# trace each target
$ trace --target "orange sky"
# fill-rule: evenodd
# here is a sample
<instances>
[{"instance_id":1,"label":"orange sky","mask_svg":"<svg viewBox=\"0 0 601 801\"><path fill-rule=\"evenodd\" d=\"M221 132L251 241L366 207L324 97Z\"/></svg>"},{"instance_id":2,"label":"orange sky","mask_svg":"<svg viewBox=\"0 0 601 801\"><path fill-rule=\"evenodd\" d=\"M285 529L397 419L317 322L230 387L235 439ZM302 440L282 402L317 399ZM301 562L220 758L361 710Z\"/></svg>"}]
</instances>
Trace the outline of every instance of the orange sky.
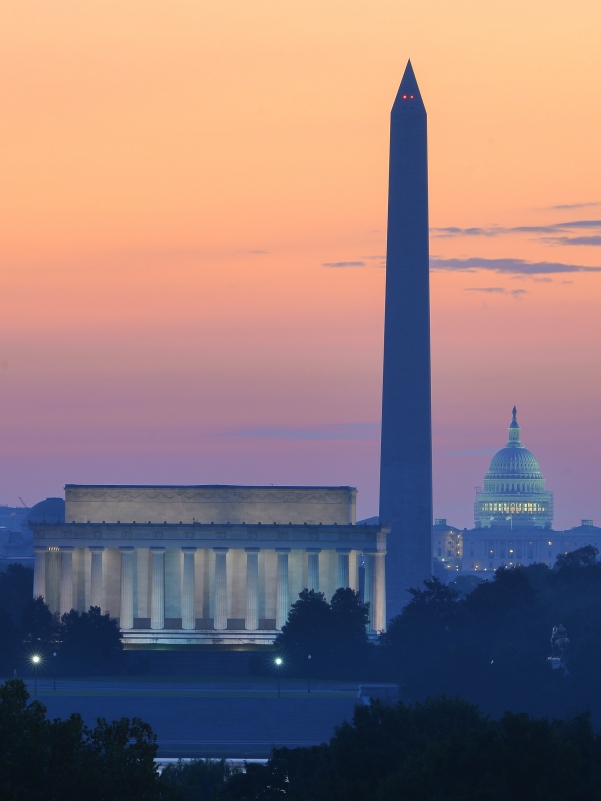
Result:
<instances>
[{"instance_id":1,"label":"orange sky","mask_svg":"<svg viewBox=\"0 0 601 801\"><path fill-rule=\"evenodd\" d=\"M22 2L0 9L0 100L2 111L0 238L0 503L61 494L65 482L266 483L351 484L359 488L359 515L376 513L389 111L407 59L411 57L428 112L431 215L435 513L462 527L471 523L474 485L480 484L492 453L504 444L512 405L518 405L522 434L556 495L556 526L570 526L589 516L601 523L598 479L601 272L581 270L601 262L601 133L601 6L592 0L563 3L509 1L495 6L474 0L369 3L350 0L176 0Z\"/></svg>"}]
</instances>

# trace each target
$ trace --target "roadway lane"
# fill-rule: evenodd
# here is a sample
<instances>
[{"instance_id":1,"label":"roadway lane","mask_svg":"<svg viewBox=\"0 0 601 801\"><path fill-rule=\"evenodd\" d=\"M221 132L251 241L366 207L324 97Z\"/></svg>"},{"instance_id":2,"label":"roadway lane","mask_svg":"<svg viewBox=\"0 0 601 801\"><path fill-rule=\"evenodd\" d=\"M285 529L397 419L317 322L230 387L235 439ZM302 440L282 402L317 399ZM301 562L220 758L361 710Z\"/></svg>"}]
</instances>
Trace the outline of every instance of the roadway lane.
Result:
<instances>
[{"instance_id":1,"label":"roadway lane","mask_svg":"<svg viewBox=\"0 0 601 801\"><path fill-rule=\"evenodd\" d=\"M284 687L281 699L263 683L256 685L248 683L238 685L149 683L113 682L59 682L57 693L45 680L43 686L38 685L38 698L47 708L49 718L66 717L73 712L79 712L88 726L93 726L99 716L111 720L123 717L138 717L149 723L157 736L160 757L194 757L267 758L273 747L291 747L315 745L330 739L336 725L351 719L357 699L346 687L337 692L331 688L325 690L317 688L309 695L305 689L288 692Z\"/></svg>"}]
</instances>

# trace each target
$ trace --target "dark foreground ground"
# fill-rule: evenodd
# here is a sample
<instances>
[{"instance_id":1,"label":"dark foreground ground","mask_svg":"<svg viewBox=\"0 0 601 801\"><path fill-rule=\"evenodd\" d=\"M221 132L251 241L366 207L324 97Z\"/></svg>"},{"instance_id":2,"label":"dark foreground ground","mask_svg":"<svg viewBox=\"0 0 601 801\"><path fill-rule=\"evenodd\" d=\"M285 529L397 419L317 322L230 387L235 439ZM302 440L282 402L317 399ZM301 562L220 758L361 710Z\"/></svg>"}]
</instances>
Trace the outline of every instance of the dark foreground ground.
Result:
<instances>
[{"instance_id":1,"label":"dark foreground ground","mask_svg":"<svg viewBox=\"0 0 601 801\"><path fill-rule=\"evenodd\" d=\"M277 693L277 681L273 679L204 678L198 682L170 677L159 679L129 677L125 679L59 679L55 691L52 679L40 678L37 683L37 697L47 708L49 718L66 717L73 712L79 712L88 725L94 725L98 716L111 720L126 717L139 717L150 724L158 739L160 757L196 757L267 758L275 745L292 747L313 745L329 740L336 725L352 718L359 685L339 682L313 682L309 694L307 683L284 679L281 683L281 698ZM35 696L34 681L29 678L28 685L32 700Z\"/></svg>"}]
</instances>

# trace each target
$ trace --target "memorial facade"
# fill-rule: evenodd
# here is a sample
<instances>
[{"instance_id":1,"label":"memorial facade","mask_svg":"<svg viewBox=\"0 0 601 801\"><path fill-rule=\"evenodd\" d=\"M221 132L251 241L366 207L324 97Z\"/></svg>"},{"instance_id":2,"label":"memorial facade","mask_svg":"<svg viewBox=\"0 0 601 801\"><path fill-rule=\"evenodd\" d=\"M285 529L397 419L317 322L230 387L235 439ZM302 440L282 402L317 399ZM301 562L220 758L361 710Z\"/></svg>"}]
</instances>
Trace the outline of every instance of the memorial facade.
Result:
<instances>
[{"instance_id":1,"label":"memorial facade","mask_svg":"<svg viewBox=\"0 0 601 801\"><path fill-rule=\"evenodd\" d=\"M118 619L127 645L232 644L270 644L287 619L289 610L303 588L321 591L329 598L339 586L359 590L359 565L364 565L363 596L370 605L370 628L376 632L385 628L385 576L386 530L378 525L355 525L356 489L347 487L158 486L67 485L65 489L65 523L43 521L32 524L35 556L34 595L43 597L53 612L83 611L94 605Z\"/></svg>"}]
</instances>

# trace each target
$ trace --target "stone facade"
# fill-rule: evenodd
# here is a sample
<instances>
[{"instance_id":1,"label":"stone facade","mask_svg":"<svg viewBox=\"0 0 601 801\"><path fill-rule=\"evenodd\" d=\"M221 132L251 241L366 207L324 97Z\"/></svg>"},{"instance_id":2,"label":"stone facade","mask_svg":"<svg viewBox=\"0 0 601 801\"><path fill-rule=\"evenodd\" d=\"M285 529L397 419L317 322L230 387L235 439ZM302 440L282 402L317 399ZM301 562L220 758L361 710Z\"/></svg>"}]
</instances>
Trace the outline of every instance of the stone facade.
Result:
<instances>
[{"instance_id":1,"label":"stone facade","mask_svg":"<svg viewBox=\"0 0 601 801\"><path fill-rule=\"evenodd\" d=\"M65 523L34 523L35 579L34 594L43 596L53 611L86 610L93 604L119 619L126 644L256 644L272 642L300 591L306 587L324 592L328 599L340 585L359 590L359 563L365 564L364 597L370 604L372 630L383 630L386 621L384 560L387 532L379 526L355 524L356 489L344 487L100 486L67 485Z\"/></svg>"},{"instance_id":2,"label":"stone facade","mask_svg":"<svg viewBox=\"0 0 601 801\"><path fill-rule=\"evenodd\" d=\"M511 529L506 526L468 529L460 529L447 525L446 519L437 519L432 531L432 546L435 575L447 581L458 575L473 574L485 578L493 574L499 567L543 563L552 568L557 556L591 545L601 551L601 528L594 525L592 520L582 520L581 525L570 529L557 531L550 529L519 527Z\"/></svg>"}]
</instances>

